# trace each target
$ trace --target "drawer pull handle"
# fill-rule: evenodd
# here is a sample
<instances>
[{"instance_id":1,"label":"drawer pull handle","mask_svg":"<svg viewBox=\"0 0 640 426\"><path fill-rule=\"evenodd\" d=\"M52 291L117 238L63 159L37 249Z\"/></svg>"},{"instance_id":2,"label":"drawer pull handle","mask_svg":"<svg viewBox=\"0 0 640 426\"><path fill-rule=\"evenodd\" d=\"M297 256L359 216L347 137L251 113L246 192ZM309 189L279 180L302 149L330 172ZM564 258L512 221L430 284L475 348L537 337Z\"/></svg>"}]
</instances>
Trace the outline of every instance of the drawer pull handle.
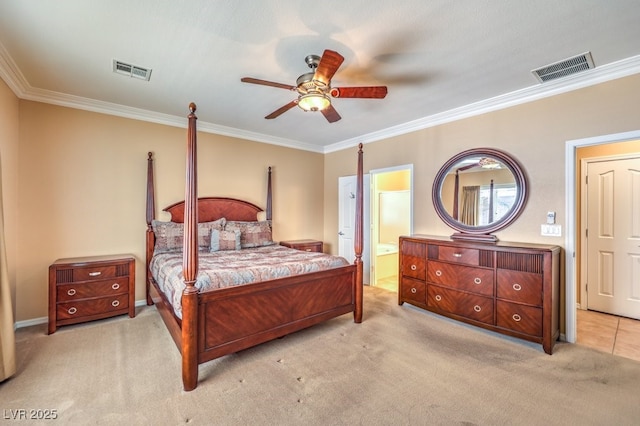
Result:
<instances>
[{"instance_id":1,"label":"drawer pull handle","mask_svg":"<svg viewBox=\"0 0 640 426\"><path fill-rule=\"evenodd\" d=\"M514 283L513 286L512 286L515 291L519 291L523 288L522 287L520 284L516 283Z\"/></svg>"},{"instance_id":2,"label":"drawer pull handle","mask_svg":"<svg viewBox=\"0 0 640 426\"><path fill-rule=\"evenodd\" d=\"M516 313L517 314L513 314L512 319L517 322L521 321L521 317L520 315Z\"/></svg>"},{"instance_id":3,"label":"drawer pull handle","mask_svg":"<svg viewBox=\"0 0 640 426\"><path fill-rule=\"evenodd\" d=\"M305 251L310 252L312 251L311 248L306 248Z\"/></svg>"},{"instance_id":4,"label":"drawer pull handle","mask_svg":"<svg viewBox=\"0 0 640 426\"><path fill-rule=\"evenodd\" d=\"M474 280L474 284L478 285L482 283L482 282L481 278L477 277Z\"/></svg>"},{"instance_id":5,"label":"drawer pull handle","mask_svg":"<svg viewBox=\"0 0 640 426\"><path fill-rule=\"evenodd\" d=\"M412 271L416 271L417 270L417 266L414 264L413 263L410 267L410 268Z\"/></svg>"},{"instance_id":6,"label":"drawer pull handle","mask_svg":"<svg viewBox=\"0 0 640 426\"><path fill-rule=\"evenodd\" d=\"M442 299L441 295L436 295L435 298L435 300L439 302L439 301L443 300Z\"/></svg>"},{"instance_id":7,"label":"drawer pull handle","mask_svg":"<svg viewBox=\"0 0 640 426\"><path fill-rule=\"evenodd\" d=\"M98 271L99 272L90 272L88 275L92 277L98 276L101 275L102 272Z\"/></svg>"},{"instance_id":8,"label":"drawer pull handle","mask_svg":"<svg viewBox=\"0 0 640 426\"><path fill-rule=\"evenodd\" d=\"M117 300L113 300L115 301L111 301L113 302L111 303L113 307L115 307L119 306L120 302Z\"/></svg>"},{"instance_id":9,"label":"drawer pull handle","mask_svg":"<svg viewBox=\"0 0 640 426\"><path fill-rule=\"evenodd\" d=\"M479 312L483 309L478 305L475 305L474 308L473 308L475 312Z\"/></svg>"},{"instance_id":10,"label":"drawer pull handle","mask_svg":"<svg viewBox=\"0 0 640 426\"><path fill-rule=\"evenodd\" d=\"M460 253L454 253L453 256L457 258L461 258L462 256L462 254Z\"/></svg>"},{"instance_id":11,"label":"drawer pull handle","mask_svg":"<svg viewBox=\"0 0 640 426\"><path fill-rule=\"evenodd\" d=\"M72 315L76 313L77 312L77 308L73 307L72 307L68 309L68 314Z\"/></svg>"},{"instance_id":12,"label":"drawer pull handle","mask_svg":"<svg viewBox=\"0 0 640 426\"><path fill-rule=\"evenodd\" d=\"M76 290L72 288L67 291L67 294L70 296L74 296L76 294Z\"/></svg>"},{"instance_id":13,"label":"drawer pull handle","mask_svg":"<svg viewBox=\"0 0 640 426\"><path fill-rule=\"evenodd\" d=\"M440 270L436 270L435 274L439 277L442 276L442 271Z\"/></svg>"},{"instance_id":14,"label":"drawer pull handle","mask_svg":"<svg viewBox=\"0 0 640 426\"><path fill-rule=\"evenodd\" d=\"M417 289L414 287L415 288L411 288L411 292L412 294L416 294L417 293Z\"/></svg>"},{"instance_id":15,"label":"drawer pull handle","mask_svg":"<svg viewBox=\"0 0 640 426\"><path fill-rule=\"evenodd\" d=\"M112 284L111 288L114 290L118 290L120 287L119 283L115 283L113 284Z\"/></svg>"}]
</instances>

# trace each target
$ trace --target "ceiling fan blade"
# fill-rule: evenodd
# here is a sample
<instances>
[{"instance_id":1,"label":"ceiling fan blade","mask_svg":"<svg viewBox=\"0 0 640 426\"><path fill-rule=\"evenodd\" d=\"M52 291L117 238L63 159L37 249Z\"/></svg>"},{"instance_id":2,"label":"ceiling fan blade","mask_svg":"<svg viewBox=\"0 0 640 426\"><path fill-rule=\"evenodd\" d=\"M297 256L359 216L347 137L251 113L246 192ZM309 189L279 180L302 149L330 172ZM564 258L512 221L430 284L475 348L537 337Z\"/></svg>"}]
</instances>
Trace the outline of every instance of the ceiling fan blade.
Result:
<instances>
[{"instance_id":1,"label":"ceiling fan blade","mask_svg":"<svg viewBox=\"0 0 640 426\"><path fill-rule=\"evenodd\" d=\"M288 85L275 82L268 81L254 78L246 77L240 79L242 82L268 86L286 89L289 90L294 90L297 88L294 86Z\"/></svg>"},{"instance_id":2,"label":"ceiling fan blade","mask_svg":"<svg viewBox=\"0 0 640 426\"><path fill-rule=\"evenodd\" d=\"M333 76L344 60L344 58L338 53L334 51L329 50L325 50L321 58L317 68L315 72L314 79L323 83L328 86Z\"/></svg>"},{"instance_id":3,"label":"ceiling fan blade","mask_svg":"<svg viewBox=\"0 0 640 426\"><path fill-rule=\"evenodd\" d=\"M289 103L281 107L265 117L265 119L272 119L276 118L285 112L294 107L297 105L298 101L297 98Z\"/></svg>"},{"instance_id":4,"label":"ceiling fan blade","mask_svg":"<svg viewBox=\"0 0 640 426\"><path fill-rule=\"evenodd\" d=\"M379 98L377 99L385 98L387 94L387 86L369 86L367 87L336 87L331 89L330 93L332 97L339 98Z\"/></svg>"},{"instance_id":5,"label":"ceiling fan blade","mask_svg":"<svg viewBox=\"0 0 640 426\"><path fill-rule=\"evenodd\" d=\"M341 119L341 116L340 116L332 105L329 105L328 107L320 111L322 112L322 113L329 123L332 123L337 121Z\"/></svg>"}]
</instances>

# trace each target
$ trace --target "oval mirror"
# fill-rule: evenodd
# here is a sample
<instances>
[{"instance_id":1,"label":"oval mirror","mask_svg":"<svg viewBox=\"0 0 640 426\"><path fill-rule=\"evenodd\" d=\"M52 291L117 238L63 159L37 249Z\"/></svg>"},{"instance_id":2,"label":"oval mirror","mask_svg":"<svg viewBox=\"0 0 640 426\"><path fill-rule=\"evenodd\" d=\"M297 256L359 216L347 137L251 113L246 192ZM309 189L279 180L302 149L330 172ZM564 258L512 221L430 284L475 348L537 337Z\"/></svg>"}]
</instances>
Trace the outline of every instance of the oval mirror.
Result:
<instances>
[{"instance_id":1,"label":"oval mirror","mask_svg":"<svg viewBox=\"0 0 640 426\"><path fill-rule=\"evenodd\" d=\"M459 232L452 235L452 239L462 239L484 241L496 241L497 239L492 233L504 228L514 221L523 210L527 194L527 182L522 169L514 159L504 152L490 148L476 148L459 153L444 164L436 176L432 191L432 198L437 214L446 224Z\"/></svg>"}]
</instances>

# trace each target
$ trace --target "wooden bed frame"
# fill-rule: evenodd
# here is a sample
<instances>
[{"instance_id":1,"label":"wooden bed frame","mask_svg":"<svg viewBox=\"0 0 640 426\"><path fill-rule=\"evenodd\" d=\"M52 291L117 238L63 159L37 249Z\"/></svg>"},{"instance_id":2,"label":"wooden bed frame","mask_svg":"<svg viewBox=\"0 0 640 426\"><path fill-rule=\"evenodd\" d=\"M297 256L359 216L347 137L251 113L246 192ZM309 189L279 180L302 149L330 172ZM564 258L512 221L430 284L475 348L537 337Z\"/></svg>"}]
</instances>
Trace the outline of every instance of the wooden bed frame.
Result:
<instances>
[{"instance_id":1,"label":"wooden bed frame","mask_svg":"<svg viewBox=\"0 0 640 426\"><path fill-rule=\"evenodd\" d=\"M155 202L152 152L148 154L147 195L146 268L147 304L155 304L182 355L182 374L184 390L190 391L196 388L198 380L198 364L257 345L353 311L355 323L362 322L363 277L362 268L362 230L363 178L362 143L358 151L355 239L355 260L353 264L333 269L229 288L224 288L200 293L194 285L198 274L198 243L197 226L199 222L212 221L224 216L227 220L256 221L261 208L245 201L229 198L197 198L196 107L192 102L189 106L187 141L187 158L185 200L163 209L171 213L172 221L184 223L183 273L186 287L182 296L182 319L175 316L173 308L155 282L149 269L155 243L152 222L155 217ZM271 220L271 168L269 168L266 219Z\"/></svg>"}]
</instances>

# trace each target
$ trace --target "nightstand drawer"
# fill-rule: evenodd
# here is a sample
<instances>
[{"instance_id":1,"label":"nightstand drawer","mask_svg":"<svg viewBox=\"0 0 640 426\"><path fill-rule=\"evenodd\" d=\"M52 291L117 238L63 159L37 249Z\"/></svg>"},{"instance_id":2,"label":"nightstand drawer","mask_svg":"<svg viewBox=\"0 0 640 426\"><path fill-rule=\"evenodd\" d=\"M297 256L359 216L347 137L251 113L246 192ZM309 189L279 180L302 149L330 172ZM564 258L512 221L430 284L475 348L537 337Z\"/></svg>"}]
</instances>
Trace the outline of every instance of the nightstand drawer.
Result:
<instances>
[{"instance_id":1,"label":"nightstand drawer","mask_svg":"<svg viewBox=\"0 0 640 426\"><path fill-rule=\"evenodd\" d=\"M301 240L281 241L280 245L299 250L303 251L312 252L323 252L323 243L322 241L307 239Z\"/></svg>"},{"instance_id":2,"label":"nightstand drawer","mask_svg":"<svg viewBox=\"0 0 640 426\"><path fill-rule=\"evenodd\" d=\"M81 281L96 280L101 280L106 278L110 278L116 276L116 265L110 265L108 266L93 266L73 269L73 282Z\"/></svg>"},{"instance_id":3,"label":"nightstand drawer","mask_svg":"<svg viewBox=\"0 0 640 426\"><path fill-rule=\"evenodd\" d=\"M91 298L124 294L128 293L128 277L93 282L62 284L57 286L57 301L62 302L87 298Z\"/></svg>"},{"instance_id":4,"label":"nightstand drawer","mask_svg":"<svg viewBox=\"0 0 640 426\"><path fill-rule=\"evenodd\" d=\"M57 320L75 319L95 315L106 314L114 312L128 309L128 294L124 294L111 297L105 297L61 303L57 304Z\"/></svg>"}]
</instances>

